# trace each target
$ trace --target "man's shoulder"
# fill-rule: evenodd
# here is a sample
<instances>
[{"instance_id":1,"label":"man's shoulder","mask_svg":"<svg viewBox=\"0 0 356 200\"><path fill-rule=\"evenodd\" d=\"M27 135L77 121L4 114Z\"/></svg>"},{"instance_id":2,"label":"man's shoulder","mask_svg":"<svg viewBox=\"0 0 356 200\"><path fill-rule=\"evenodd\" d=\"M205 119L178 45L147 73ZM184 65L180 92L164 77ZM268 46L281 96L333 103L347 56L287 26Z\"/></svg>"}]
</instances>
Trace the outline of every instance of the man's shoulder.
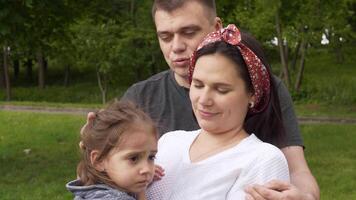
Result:
<instances>
[{"instance_id":1,"label":"man's shoulder","mask_svg":"<svg viewBox=\"0 0 356 200\"><path fill-rule=\"evenodd\" d=\"M170 70L165 70L167 71L163 71L152 76L147 79L136 83L131 86L130 89L133 88L137 89L152 88L160 86L160 85L165 83L169 78L170 74Z\"/></svg>"},{"instance_id":2,"label":"man's shoulder","mask_svg":"<svg viewBox=\"0 0 356 200\"><path fill-rule=\"evenodd\" d=\"M141 101L142 97L146 97L146 96L158 98L162 96L164 96L164 94L160 95L159 96L157 92L161 91L165 91L164 88L169 87L170 83L172 82L171 79L170 70L165 70L167 71L164 71L154 75L147 79L136 83L129 87L121 98L123 100L129 100L133 101L137 103ZM154 93L157 95L152 95Z\"/></svg>"}]
</instances>

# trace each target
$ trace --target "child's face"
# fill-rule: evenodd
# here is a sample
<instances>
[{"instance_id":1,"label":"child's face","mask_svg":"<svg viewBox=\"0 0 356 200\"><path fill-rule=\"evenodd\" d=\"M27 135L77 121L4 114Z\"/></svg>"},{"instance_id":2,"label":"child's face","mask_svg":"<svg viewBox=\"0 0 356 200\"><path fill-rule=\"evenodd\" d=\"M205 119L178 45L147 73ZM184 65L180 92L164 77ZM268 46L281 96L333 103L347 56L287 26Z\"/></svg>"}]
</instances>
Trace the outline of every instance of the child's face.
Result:
<instances>
[{"instance_id":1,"label":"child's face","mask_svg":"<svg viewBox=\"0 0 356 200\"><path fill-rule=\"evenodd\" d=\"M121 141L117 148L113 149L106 159L104 159L102 163L104 168L108 175L115 183L119 187L127 191L128 192L137 193L145 190L150 182L151 182L154 174L154 161L157 150L157 139L153 133L148 133L141 130L135 130L131 131L126 131L121 137Z\"/></svg>"}]
</instances>

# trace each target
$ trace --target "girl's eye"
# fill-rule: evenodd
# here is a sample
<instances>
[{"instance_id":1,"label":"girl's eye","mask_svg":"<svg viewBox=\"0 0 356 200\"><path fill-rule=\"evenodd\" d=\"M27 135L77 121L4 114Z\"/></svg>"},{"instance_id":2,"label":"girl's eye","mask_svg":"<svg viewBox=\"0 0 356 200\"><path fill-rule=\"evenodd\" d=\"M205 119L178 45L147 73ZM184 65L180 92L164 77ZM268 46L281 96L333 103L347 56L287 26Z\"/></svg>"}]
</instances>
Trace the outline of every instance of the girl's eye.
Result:
<instances>
[{"instance_id":1,"label":"girl's eye","mask_svg":"<svg viewBox=\"0 0 356 200\"><path fill-rule=\"evenodd\" d=\"M149 161L150 160L154 161L156 158L156 156L154 155L150 155L149 157Z\"/></svg>"},{"instance_id":2,"label":"girl's eye","mask_svg":"<svg viewBox=\"0 0 356 200\"><path fill-rule=\"evenodd\" d=\"M138 161L139 157L140 156L132 156L128 159L134 163L136 163Z\"/></svg>"}]
</instances>

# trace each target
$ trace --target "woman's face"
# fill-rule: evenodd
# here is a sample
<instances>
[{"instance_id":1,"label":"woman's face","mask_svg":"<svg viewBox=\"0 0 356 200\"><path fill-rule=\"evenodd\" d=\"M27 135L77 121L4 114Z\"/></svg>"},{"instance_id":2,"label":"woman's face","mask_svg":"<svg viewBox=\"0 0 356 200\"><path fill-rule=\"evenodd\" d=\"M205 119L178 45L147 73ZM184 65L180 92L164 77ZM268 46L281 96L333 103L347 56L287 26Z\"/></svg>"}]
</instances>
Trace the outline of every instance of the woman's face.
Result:
<instances>
[{"instance_id":1,"label":"woman's face","mask_svg":"<svg viewBox=\"0 0 356 200\"><path fill-rule=\"evenodd\" d=\"M248 104L253 98L247 90L244 82L236 69L236 64L231 60L221 54L212 54L202 56L197 60L192 79L192 82L190 88L190 97L193 109L199 124L202 129L208 132L215 133L223 133L229 131L239 130L243 125L248 109Z\"/></svg>"}]
</instances>

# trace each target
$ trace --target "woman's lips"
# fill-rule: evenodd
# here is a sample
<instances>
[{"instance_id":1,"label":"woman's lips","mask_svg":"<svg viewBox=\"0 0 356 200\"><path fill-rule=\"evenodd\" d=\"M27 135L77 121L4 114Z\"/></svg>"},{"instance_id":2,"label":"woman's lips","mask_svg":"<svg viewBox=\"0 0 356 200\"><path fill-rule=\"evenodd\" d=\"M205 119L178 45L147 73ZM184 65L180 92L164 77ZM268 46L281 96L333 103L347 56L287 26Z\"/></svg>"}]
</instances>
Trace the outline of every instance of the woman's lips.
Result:
<instances>
[{"instance_id":1,"label":"woman's lips","mask_svg":"<svg viewBox=\"0 0 356 200\"><path fill-rule=\"evenodd\" d=\"M213 112L206 111L202 110L198 110L199 114L202 118L207 119L213 117L217 115L217 113Z\"/></svg>"}]
</instances>

